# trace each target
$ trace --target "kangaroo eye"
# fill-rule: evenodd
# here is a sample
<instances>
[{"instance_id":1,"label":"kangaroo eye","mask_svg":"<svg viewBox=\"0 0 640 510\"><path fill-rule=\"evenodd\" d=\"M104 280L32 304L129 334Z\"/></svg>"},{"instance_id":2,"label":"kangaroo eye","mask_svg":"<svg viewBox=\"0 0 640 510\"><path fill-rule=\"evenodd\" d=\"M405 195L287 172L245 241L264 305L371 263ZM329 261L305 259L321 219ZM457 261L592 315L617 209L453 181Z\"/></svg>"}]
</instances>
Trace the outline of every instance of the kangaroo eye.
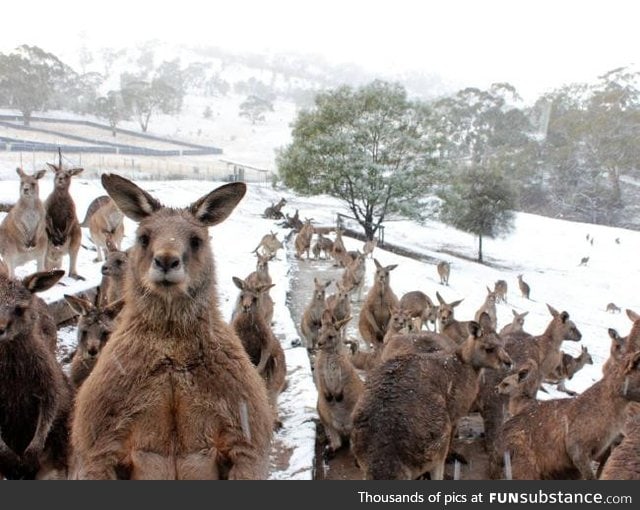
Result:
<instances>
[{"instance_id":1,"label":"kangaroo eye","mask_svg":"<svg viewBox=\"0 0 640 510\"><path fill-rule=\"evenodd\" d=\"M489 354L493 354L491 353L495 352L495 347L487 347L486 349L485 347L485 352Z\"/></svg>"},{"instance_id":2,"label":"kangaroo eye","mask_svg":"<svg viewBox=\"0 0 640 510\"><path fill-rule=\"evenodd\" d=\"M22 317L23 316L25 311L25 307L18 305L14 308L14 315L18 317Z\"/></svg>"},{"instance_id":3,"label":"kangaroo eye","mask_svg":"<svg viewBox=\"0 0 640 510\"><path fill-rule=\"evenodd\" d=\"M150 240L149 236L145 234L143 234L138 237L138 242L142 248L147 248L149 244Z\"/></svg>"},{"instance_id":4,"label":"kangaroo eye","mask_svg":"<svg viewBox=\"0 0 640 510\"><path fill-rule=\"evenodd\" d=\"M197 236L192 236L190 240L190 244L191 248L195 251L199 249L202 245L202 241L203 242L201 238Z\"/></svg>"}]
</instances>

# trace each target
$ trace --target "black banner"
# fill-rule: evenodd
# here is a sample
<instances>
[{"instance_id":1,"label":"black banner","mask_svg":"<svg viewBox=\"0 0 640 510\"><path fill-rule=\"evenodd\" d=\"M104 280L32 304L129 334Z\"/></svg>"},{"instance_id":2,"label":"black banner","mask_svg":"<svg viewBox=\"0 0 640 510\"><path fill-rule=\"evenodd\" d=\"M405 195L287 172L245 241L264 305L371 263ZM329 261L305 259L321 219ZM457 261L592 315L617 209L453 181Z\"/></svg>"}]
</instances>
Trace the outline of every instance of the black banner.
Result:
<instances>
[{"instance_id":1,"label":"black banner","mask_svg":"<svg viewBox=\"0 0 640 510\"><path fill-rule=\"evenodd\" d=\"M640 502L640 484L636 482L608 481L543 482L503 481L453 481L435 482L425 481L403 482L386 481L376 482L354 481L271 481L236 482L187 481L175 482L98 482L94 481L18 482L0 482L0 497L4 508L29 508L36 505L54 505L69 509L78 508L96 510L107 508L111 510L142 504L146 507L156 505L160 508L187 508L197 505L219 508L244 508L248 505L257 505L275 510L317 508L332 510L336 508L382 508L477 509L491 507L508 510L522 507L561 508L595 508L603 505L627 508L637 507Z\"/></svg>"}]
</instances>

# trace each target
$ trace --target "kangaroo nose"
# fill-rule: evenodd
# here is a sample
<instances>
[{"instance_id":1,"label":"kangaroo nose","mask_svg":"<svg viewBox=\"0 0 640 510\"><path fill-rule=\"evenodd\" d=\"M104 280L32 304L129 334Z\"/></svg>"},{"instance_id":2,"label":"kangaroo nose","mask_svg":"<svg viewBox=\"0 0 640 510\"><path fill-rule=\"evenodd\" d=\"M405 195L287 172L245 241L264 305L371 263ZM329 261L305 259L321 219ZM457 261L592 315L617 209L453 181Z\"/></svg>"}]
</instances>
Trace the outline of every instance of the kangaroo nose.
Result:
<instances>
[{"instance_id":1,"label":"kangaroo nose","mask_svg":"<svg viewBox=\"0 0 640 510\"><path fill-rule=\"evenodd\" d=\"M96 356L98 353L98 349L94 347L90 347L88 350L89 355L92 356Z\"/></svg>"},{"instance_id":2,"label":"kangaroo nose","mask_svg":"<svg viewBox=\"0 0 640 510\"><path fill-rule=\"evenodd\" d=\"M156 268L166 273L179 268L181 263L180 258L174 255L163 255L154 257L153 262Z\"/></svg>"}]
</instances>

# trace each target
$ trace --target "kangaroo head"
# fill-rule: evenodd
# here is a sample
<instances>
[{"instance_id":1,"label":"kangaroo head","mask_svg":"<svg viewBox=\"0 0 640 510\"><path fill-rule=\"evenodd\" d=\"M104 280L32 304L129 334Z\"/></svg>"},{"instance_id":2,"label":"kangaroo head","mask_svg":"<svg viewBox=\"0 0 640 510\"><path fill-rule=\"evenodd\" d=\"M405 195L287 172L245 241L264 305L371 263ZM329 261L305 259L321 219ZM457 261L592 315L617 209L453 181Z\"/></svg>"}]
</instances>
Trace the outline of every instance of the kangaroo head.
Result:
<instances>
[{"instance_id":1,"label":"kangaroo head","mask_svg":"<svg viewBox=\"0 0 640 510\"><path fill-rule=\"evenodd\" d=\"M117 316L122 309L125 301L121 299L104 307L98 307L89 301L80 297L69 295L64 295L65 299L74 311L80 315L77 334L78 340L78 353L85 359L93 359L97 358L110 337L115 327L115 320Z\"/></svg>"},{"instance_id":2,"label":"kangaroo head","mask_svg":"<svg viewBox=\"0 0 640 510\"><path fill-rule=\"evenodd\" d=\"M79 168L65 169L60 166L50 163L46 163L55 174L54 181L54 187L56 190L65 191L69 189L72 177L84 171L84 168Z\"/></svg>"},{"instance_id":3,"label":"kangaroo head","mask_svg":"<svg viewBox=\"0 0 640 510\"><path fill-rule=\"evenodd\" d=\"M167 300L179 299L183 302L192 301L197 297L206 300L210 299L212 294L211 288L214 284L213 259L208 228L225 220L237 205L246 193L246 184L239 182L226 184L205 195L188 206L180 209L165 207L159 201L130 181L117 175L102 175L103 186L125 216L137 222L136 241L129 252L128 276L131 286L126 290L143 299L161 298Z\"/></svg>"},{"instance_id":4,"label":"kangaroo head","mask_svg":"<svg viewBox=\"0 0 640 510\"><path fill-rule=\"evenodd\" d=\"M549 310L553 317L553 333L557 338L561 338L562 340L575 341L581 341L582 335L575 324L569 319L569 315L567 311L559 312L551 306L547 304Z\"/></svg>"},{"instance_id":5,"label":"kangaroo head","mask_svg":"<svg viewBox=\"0 0 640 510\"><path fill-rule=\"evenodd\" d=\"M256 312L258 307L260 296L265 292L272 288L275 284L266 285L262 284L257 285L253 285L245 280L234 276L232 279L234 283L240 290L239 302L242 313Z\"/></svg>"},{"instance_id":6,"label":"kangaroo head","mask_svg":"<svg viewBox=\"0 0 640 510\"><path fill-rule=\"evenodd\" d=\"M17 168L16 171L20 177L20 196L26 199L39 198L39 185L38 181L46 174L46 170L41 170L32 175L27 175L21 168Z\"/></svg>"},{"instance_id":7,"label":"kangaroo head","mask_svg":"<svg viewBox=\"0 0 640 510\"><path fill-rule=\"evenodd\" d=\"M477 369L481 368L498 369L505 367L509 368L512 363L511 359L504 348L502 340L497 333L492 329L490 317L484 311L480 317L480 322L470 321L468 325L469 336L466 342L466 347L463 343L462 349L471 347L467 354L469 362Z\"/></svg>"},{"instance_id":8,"label":"kangaroo head","mask_svg":"<svg viewBox=\"0 0 640 510\"><path fill-rule=\"evenodd\" d=\"M322 315L321 322L321 326L317 343L318 348L325 350L335 350L341 346L341 337L340 330L351 320L351 316L339 321L335 319L330 310L325 309Z\"/></svg>"},{"instance_id":9,"label":"kangaroo head","mask_svg":"<svg viewBox=\"0 0 640 510\"><path fill-rule=\"evenodd\" d=\"M0 273L0 343L11 341L18 338L24 338L32 331L37 320L37 314L34 294L51 288L64 275L64 271L58 270L54 271L41 272L30 275L22 280L10 279L7 275Z\"/></svg>"}]
</instances>

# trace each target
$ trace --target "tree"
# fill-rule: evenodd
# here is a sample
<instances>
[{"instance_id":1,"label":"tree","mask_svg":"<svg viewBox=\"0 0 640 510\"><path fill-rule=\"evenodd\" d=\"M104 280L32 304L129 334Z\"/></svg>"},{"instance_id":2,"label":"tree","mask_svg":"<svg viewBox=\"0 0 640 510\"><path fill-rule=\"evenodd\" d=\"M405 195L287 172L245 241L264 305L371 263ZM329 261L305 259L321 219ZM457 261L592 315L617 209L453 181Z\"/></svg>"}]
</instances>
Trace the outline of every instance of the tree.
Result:
<instances>
[{"instance_id":1,"label":"tree","mask_svg":"<svg viewBox=\"0 0 640 510\"><path fill-rule=\"evenodd\" d=\"M265 99L251 94L244 102L240 104L240 111L239 116L246 117L250 120L252 125L254 125L258 122L264 122L265 118L265 112L274 111L273 104L269 99Z\"/></svg>"},{"instance_id":2,"label":"tree","mask_svg":"<svg viewBox=\"0 0 640 510\"><path fill-rule=\"evenodd\" d=\"M22 45L9 55L0 54L0 103L12 108L16 108L22 113L24 125L29 125L33 112L48 108L53 97L57 84L61 83L66 75L73 71L54 55L46 52L38 47Z\"/></svg>"},{"instance_id":3,"label":"tree","mask_svg":"<svg viewBox=\"0 0 640 510\"><path fill-rule=\"evenodd\" d=\"M146 132L151 118L154 113L161 112L169 114L179 111L181 101L181 97L175 89L159 79L155 79L150 82L142 81L130 81L124 80L125 84L121 91L125 106L136 117L143 132Z\"/></svg>"},{"instance_id":4,"label":"tree","mask_svg":"<svg viewBox=\"0 0 640 510\"><path fill-rule=\"evenodd\" d=\"M443 201L440 216L443 221L459 229L473 234L478 237L478 261L483 263L483 236L492 238L509 233L513 228L514 215L513 211L514 203L512 190L499 170L495 169L478 168L464 173L448 188L442 192Z\"/></svg>"},{"instance_id":5,"label":"tree","mask_svg":"<svg viewBox=\"0 0 640 510\"><path fill-rule=\"evenodd\" d=\"M120 91L111 90L104 96L97 98L95 104L95 111L96 115L107 120L112 130L112 134L115 138L117 132L116 128L120 121L125 120L129 117L129 112L128 112Z\"/></svg>"},{"instance_id":6,"label":"tree","mask_svg":"<svg viewBox=\"0 0 640 510\"><path fill-rule=\"evenodd\" d=\"M425 108L408 100L404 88L399 85L375 80L370 84L357 89L346 86L316 95L314 108L301 111L293 124L292 143L277 153L277 166L285 184L299 192L307 194L327 193L343 200L364 230L367 239L372 239L389 213L398 212L413 218L422 218L423 209L420 202L429 190L433 179L435 139L424 125Z\"/></svg>"}]
</instances>

